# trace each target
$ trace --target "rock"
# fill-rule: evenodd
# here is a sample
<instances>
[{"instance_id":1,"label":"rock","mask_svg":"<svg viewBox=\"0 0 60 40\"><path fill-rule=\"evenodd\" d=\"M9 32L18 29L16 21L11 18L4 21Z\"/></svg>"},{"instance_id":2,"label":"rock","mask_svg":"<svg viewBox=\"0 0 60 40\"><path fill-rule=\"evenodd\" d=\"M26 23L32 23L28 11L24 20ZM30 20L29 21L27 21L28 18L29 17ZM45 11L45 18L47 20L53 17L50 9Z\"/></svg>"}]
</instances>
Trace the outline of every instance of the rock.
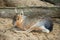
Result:
<instances>
[{"instance_id":1,"label":"rock","mask_svg":"<svg viewBox=\"0 0 60 40\"><path fill-rule=\"evenodd\" d=\"M33 8L29 7L19 7L21 8L17 8L18 12L19 13L16 13L15 8L10 8L2 9L4 8L0 9L0 17L9 18L14 18L14 16L21 13L21 11L24 11L24 15L32 17L40 17L45 16L49 17L47 16L52 17L60 17L60 8L52 7L40 7L42 8L38 7L40 8L36 7L37 8L31 7Z\"/></svg>"},{"instance_id":2,"label":"rock","mask_svg":"<svg viewBox=\"0 0 60 40\"><path fill-rule=\"evenodd\" d=\"M45 1L51 3L52 4L56 4L54 5L60 6L60 0L42 0L40 1Z\"/></svg>"}]
</instances>

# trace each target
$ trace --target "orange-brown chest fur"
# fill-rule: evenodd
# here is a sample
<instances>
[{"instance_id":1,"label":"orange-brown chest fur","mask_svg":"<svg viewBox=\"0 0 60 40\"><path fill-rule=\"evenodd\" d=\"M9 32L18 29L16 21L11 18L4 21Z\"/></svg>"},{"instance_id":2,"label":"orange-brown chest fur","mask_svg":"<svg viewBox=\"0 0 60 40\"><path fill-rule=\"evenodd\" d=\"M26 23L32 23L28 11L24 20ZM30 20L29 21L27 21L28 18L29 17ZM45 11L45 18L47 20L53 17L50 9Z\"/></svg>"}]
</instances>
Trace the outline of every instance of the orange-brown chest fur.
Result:
<instances>
[{"instance_id":1,"label":"orange-brown chest fur","mask_svg":"<svg viewBox=\"0 0 60 40\"><path fill-rule=\"evenodd\" d=\"M24 30L23 27L23 17L21 16L17 16L16 22L15 23L17 27L23 30Z\"/></svg>"}]
</instances>

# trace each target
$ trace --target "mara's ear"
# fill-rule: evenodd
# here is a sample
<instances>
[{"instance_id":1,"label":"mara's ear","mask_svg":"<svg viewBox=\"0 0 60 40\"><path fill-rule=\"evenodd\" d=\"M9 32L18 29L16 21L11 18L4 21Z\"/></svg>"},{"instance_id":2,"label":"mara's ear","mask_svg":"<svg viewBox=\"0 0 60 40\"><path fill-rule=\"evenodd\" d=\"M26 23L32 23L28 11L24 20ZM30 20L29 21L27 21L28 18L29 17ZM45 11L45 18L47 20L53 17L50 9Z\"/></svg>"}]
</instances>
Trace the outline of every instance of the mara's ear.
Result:
<instances>
[{"instance_id":1,"label":"mara's ear","mask_svg":"<svg viewBox=\"0 0 60 40\"><path fill-rule=\"evenodd\" d=\"M19 14L20 15L24 15L24 11L22 9Z\"/></svg>"}]
</instances>

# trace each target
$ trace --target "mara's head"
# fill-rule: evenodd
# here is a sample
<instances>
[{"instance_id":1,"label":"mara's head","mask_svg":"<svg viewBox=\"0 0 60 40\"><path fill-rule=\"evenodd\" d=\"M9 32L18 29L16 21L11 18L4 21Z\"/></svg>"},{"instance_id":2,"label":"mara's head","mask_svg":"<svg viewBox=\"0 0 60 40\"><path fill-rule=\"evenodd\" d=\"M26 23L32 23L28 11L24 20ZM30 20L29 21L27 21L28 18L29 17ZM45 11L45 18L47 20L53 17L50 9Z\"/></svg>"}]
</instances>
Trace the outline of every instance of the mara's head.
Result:
<instances>
[{"instance_id":1,"label":"mara's head","mask_svg":"<svg viewBox=\"0 0 60 40\"><path fill-rule=\"evenodd\" d=\"M23 19L24 14L22 10L19 14L17 14L16 20Z\"/></svg>"},{"instance_id":2,"label":"mara's head","mask_svg":"<svg viewBox=\"0 0 60 40\"><path fill-rule=\"evenodd\" d=\"M26 17L23 12L22 10L21 13L17 15L16 20L20 21L18 22L23 22L24 21Z\"/></svg>"},{"instance_id":3,"label":"mara's head","mask_svg":"<svg viewBox=\"0 0 60 40\"><path fill-rule=\"evenodd\" d=\"M20 15L18 14L16 18L16 20L22 19L22 15Z\"/></svg>"}]
</instances>

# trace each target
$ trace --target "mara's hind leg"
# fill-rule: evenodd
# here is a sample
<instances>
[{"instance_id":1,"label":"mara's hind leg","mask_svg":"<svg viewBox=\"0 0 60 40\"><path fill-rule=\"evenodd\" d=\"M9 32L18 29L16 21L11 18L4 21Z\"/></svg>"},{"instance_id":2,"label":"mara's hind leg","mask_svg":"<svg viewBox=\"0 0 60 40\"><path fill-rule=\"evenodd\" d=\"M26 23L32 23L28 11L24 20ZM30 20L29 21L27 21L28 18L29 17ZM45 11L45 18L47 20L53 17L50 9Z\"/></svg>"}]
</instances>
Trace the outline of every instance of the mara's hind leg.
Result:
<instances>
[{"instance_id":1,"label":"mara's hind leg","mask_svg":"<svg viewBox=\"0 0 60 40\"><path fill-rule=\"evenodd\" d=\"M26 31L26 32L30 32L34 30L36 30L34 29L39 27L36 26L39 26L39 21L37 22L33 25L27 30Z\"/></svg>"}]
</instances>

